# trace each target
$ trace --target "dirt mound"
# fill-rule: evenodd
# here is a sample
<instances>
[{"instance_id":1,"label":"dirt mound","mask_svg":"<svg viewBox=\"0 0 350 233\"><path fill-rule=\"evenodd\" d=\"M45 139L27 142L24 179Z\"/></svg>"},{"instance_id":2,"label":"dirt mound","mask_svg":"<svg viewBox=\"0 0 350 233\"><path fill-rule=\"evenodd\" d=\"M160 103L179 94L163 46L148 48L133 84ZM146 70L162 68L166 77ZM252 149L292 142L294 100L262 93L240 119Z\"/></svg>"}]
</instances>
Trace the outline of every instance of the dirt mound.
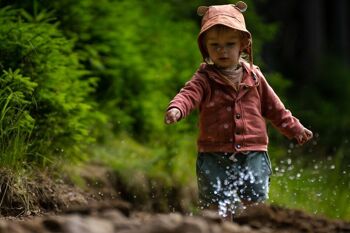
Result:
<instances>
[{"instance_id":1,"label":"dirt mound","mask_svg":"<svg viewBox=\"0 0 350 233\"><path fill-rule=\"evenodd\" d=\"M301 232L326 233L341 232L343 233L348 232L350 233L350 223L342 221L336 220L332 220L318 216L310 215L298 210L294 210L273 206L262 205L262 206L257 207L249 209L245 212L239 217L234 220L241 225L248 225L255 229L270 229L266 232L283 232L294 233Z\"/></svg>"},{"instance_id":2,"label":"dirt mound","mask_svg":"<svg viewBox=\"0 0 350 233\"><path fill-rule=\"evenodd\" d=\"M249 208L232 222L223 222L217 213L205 211L195 216L187 216L190 214L181 214L181 205L176 212L166 214L164 211L170 212L176 204L172 204L177 196L169 197L164 202L169 209L160 208L159 203L164 190L148 190L146 197L154 195L158 198L149 198L149 204L146 199L135 199L132 190L120 181L111 171L99 166L94 166L89 169L85 168L83 176L86 181L86 190L78 189L73 185L63 181L59 182L40 178L39 183L34 181L28 182L29 191L35 198L31 199L30 205L23 209L22 204L13 202L20 198L14 199L16 192L16 184L10 179L5 180L0 187L0 196L3 204L0 208L0 215L6 215L0 222L0 233L31 233L35 232L46 233L56 232L65 233L112 233L116 232L131 233L177 233L226 233L297 233L301 232L310 233L350 233L350 223L306 214L302 211L285 209L280 207L263 205ZM24 213L18 218L19 213ZM147 182L142 180L143 184Z\"/></svg>"},{"instance_id":3,"label":"dirt mound","mask_svg":"<svg viewBox=\"0 0 350 233\"><path fill-rule=\"evenodd\" d=\"M300 211L282 209L278 207L262 206L250 209L232 222L223 222L214 212L206 212L199 216L184 216L179 213L161 214L154 214L142 212L133 212L130 204L120 201L115 201L108 203L66 210L65 212L60 215L41 217L36 217L22 221L17 220L13 221L0 220L0 232L5 233L30 233L34 232L49 233L53 232L70 233L113 233L117 232L130 233L207 233L295 233L303 232L318 233L343 233L350 232L350 223L329 220L310 216Z\"/></svg>"}]
</instances>

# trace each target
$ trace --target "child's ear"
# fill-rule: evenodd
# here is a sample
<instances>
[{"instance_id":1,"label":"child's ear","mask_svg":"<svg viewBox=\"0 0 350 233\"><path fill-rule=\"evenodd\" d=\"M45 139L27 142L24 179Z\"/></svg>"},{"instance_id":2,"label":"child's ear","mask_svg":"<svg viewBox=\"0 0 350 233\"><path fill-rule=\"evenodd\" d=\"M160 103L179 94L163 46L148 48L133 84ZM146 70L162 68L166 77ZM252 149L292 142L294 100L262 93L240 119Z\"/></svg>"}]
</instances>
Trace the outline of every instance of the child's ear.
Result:
<instances>
[{"instance_id":1,"label":"child's ear","mask_svg":"<svg viewBox=\"0 0 350 233\"><path fill-rule=\"evenodd\" d=\"M199 6L197 10L197 14L200 16L202 16L208 11L209 7L205 6Z\"/></svg>"},{"instance_id":2,"label":"child's ear","mask_svg":"<svg viewBox=\"0 0 350 233\"><path fill-rule=\"evenodd\" d=\"M246 3L242 1L239 1L235 4L233 4L234 7L238 9L241 13L245 12L247 9L247 5Z\"/></svg>"}]
</instances>

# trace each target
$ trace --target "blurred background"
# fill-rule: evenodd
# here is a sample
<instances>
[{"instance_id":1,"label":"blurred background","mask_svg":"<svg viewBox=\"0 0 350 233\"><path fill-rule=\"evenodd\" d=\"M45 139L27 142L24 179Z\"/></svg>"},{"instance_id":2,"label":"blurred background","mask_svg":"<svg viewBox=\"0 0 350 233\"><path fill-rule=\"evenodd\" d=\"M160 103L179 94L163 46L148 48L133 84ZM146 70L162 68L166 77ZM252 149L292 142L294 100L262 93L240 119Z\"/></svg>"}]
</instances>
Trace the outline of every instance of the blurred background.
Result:
<instances>
[{"instance_id":1,"label":"blurred background","mask_svg":"<svg viewBox=\"0 0 350 233\"><path fill-rule=\"evenodd\" d=\"M0 167L16 171L43 169L63 170L67 165L94 162L109 166L124 178L129 192L122 197L141 204L148 199L156 198L163 201L153 203L156 210L171 210L194 211L196 199L196 182L195 173L197 118L196 112L176 125L166 126L163 122L164 113L169 101L191 77L201 62L200 54L196 43L201 18L195 14L199 5L227 4L227 1L173 0L99 0L64 0L56 1L0 0ZM350 220L350 158L349 154L350 114L350 51L349 44L350 2L343 0L328 1L322 0L312 0L301 2L290 0L247 0L248 9L245 14L248 29L253 35L254 60L285 104L302 123L313 131L315 136L311 142L301 147L281 136L273 127L269 126L270 145L269 152L273 165L269 203L304 210L311 213Z\"/></svg>"}]
</instances>

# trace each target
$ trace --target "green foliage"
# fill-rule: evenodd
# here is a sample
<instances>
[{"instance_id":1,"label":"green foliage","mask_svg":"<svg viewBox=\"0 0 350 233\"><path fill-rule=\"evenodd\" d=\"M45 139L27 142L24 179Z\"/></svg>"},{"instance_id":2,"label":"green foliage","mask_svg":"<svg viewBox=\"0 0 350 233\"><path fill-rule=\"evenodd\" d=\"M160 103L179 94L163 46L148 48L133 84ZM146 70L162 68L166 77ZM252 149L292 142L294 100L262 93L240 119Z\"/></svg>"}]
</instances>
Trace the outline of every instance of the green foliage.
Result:
<instances>
[{"instance_id":1,"label":"green foliage","mask_svg":"<svg viewBox=\"0 0 350 233\"><path fill-rule=\"evenodd\" d=\"M0 164L2 167L7 166L14 168L21 166L24 161L30 141L29 139L34 127L35 122L29 113L30 107L33 101L32 95L37 84L31 81L28 77L24 77L21 75L19 69L13 72L11 69L8 71L4 71L3 75L0 76L0 107L1 105L0 114Z\"/></svg>"},{"instance_id":2,"label":"green foliage","mask_svg":"<svg viewBox=\"0 0 350 233\"><path fill-rule=\"evenodd\" d=\"M30 135L30 153L32 158L37 158L37 162L42 163L51 155L56 154L64 155L63 151L67 151L71 159L82 153L83 146L94 139L89 135L98 116L93 109L94 103L88 99L89 93L94 90L95 80L91 78L83 78L88 73L80 66L77 54L73 52L73 42L66 39L57 29L57 25L48 23L42 15L40 22L27 22L21 16L21 11L2 9L0 13L1 22L0 33L0 52L0 60L2 69L20 69L22 74L30 78L28 82L35 83L36 87L32 92L33 96L26 103L26 118L35 120L34 126Z\"/></svg>"},{"instance_id":3,"label":"green foliage","mask_svg":"<svg viewBox=\"0 0 350 233\"><path fill-rule=\"evenodd\" d=\"M150 139L165 131L162 119L164 111L169 99L184 82L190 78L200 61L195 36L195 26L191 20L183 19L177 23L171 20L175 14L170 3L163 2L145 1L141 3L137 1L100 1L84 0L75 2L69 1L56 1L44 4L45 6L56 10L60 21L60 27L67 36L76 40L76 48L85 67L90 70L92 75L100 77L99 83L96 94L96 98L100 104L102 111L108 114L113 132L127 131L131 132L140 140ZM182 35L180 39L174 35Z\"/></svg>"}]
</instances>

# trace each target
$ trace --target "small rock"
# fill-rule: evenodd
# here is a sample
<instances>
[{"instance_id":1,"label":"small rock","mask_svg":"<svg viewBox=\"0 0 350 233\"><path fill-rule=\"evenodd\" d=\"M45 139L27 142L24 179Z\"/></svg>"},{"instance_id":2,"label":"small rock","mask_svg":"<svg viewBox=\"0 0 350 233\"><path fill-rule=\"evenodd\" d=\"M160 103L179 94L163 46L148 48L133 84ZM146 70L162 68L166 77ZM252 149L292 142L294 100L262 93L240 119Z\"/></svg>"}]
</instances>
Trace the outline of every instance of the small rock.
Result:
<instances>
[{"instance_id":1,"label":"small rock","mask_svg":"<svg viewBox=\"0 0 350 233\"><path fill-rule=\"evenodd\" d=\"M70 217L66 219L65 223L63 225L63 232L68 233L114 233L114 227L112 223L106 220L90 217L83 218L77 215L71 215Z\"/></svg>"},{"instance_id":2,"label":"small rock","mask_svg":"<svg viewBox=\"0 0 350 233\"><path fill-rule=\"evenodd\" d=\"M201 212L201 216L206 219L213 222L220 223L223 221L222 218L217 211L204 210Z\"/></svg>"},{"instance_id":3,"label":"small rock","mask_svg":"<svg viewBox=\"0 0 350 233\"><path fill-rule=\"evenodd\" d=\"M210 233L210 229L208 224L204 219L196 217L188 217L184 219L184 221L180 227L178 227L176 232L189 233Z\"/></svg>"}]
</instances>

